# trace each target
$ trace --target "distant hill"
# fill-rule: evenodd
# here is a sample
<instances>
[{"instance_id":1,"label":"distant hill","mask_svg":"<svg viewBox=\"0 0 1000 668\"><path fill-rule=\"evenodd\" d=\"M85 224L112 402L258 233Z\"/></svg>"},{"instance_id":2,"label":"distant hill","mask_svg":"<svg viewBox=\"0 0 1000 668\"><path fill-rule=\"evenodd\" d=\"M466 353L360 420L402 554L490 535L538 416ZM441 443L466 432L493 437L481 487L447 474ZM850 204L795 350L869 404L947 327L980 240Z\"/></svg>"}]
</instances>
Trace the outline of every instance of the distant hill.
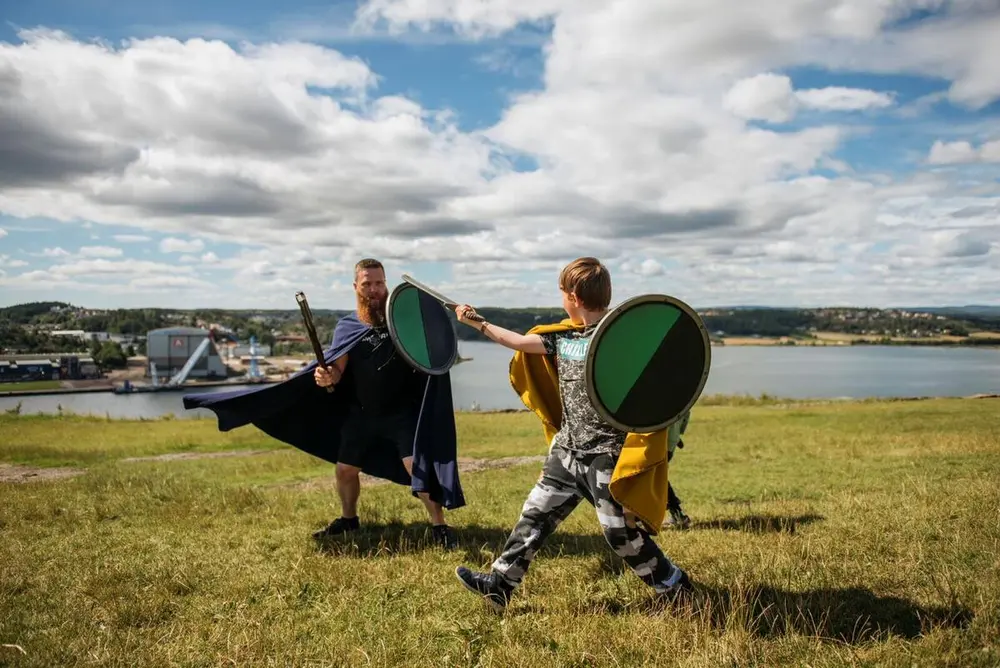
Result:
<instances>
[{"instance_id":1,"label":"distant hill","mask_svg":"<svg viewBox=\"0 0 1000 668\"><path fill-rule=\"evenodd\" d=\"M914 312L920 312L954 316L1000 317L1000 305L966 305L964 306L926 307L911 307L904 309Z\"/></svg>"}]
</instances>

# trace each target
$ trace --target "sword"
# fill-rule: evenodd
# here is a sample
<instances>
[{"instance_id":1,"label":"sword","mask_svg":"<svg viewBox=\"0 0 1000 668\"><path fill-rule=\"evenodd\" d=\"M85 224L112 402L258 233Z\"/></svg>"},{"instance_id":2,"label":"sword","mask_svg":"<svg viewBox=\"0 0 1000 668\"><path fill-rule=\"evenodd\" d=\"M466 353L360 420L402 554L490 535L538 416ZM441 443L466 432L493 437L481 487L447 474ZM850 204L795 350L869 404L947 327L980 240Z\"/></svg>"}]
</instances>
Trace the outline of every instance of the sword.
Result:
<instances>
[{"instance_id":1,"label":"sword","mask_svg":"<svg viewBox=\"0 0 1000 668\"><path fill-rule=\"evenodd\" d=\"M415 279L411 276L404 273L402 277L404 281L423 291L440 302L446 307L453 308L459 305L459 303L447 297L435 290ZM484 322L485 318L476 312L467 319L479 322Z\"/></svg>"},{"instance_id":2,"label":"sword","mask_svg":"<svg viewBox=\"0 0 1000 668\"><path fill-rule=\"evenodd\" d=\"M325 362L324 356L313 321L312 313L307 301L306 297L302 291L295 292L296 301L298 302L305 326L308 334L319 366L325 370L329 370L328 366ZM335 389L332 385L325 388L328 393L332 393Z\"/></svg>"}]
</instances>

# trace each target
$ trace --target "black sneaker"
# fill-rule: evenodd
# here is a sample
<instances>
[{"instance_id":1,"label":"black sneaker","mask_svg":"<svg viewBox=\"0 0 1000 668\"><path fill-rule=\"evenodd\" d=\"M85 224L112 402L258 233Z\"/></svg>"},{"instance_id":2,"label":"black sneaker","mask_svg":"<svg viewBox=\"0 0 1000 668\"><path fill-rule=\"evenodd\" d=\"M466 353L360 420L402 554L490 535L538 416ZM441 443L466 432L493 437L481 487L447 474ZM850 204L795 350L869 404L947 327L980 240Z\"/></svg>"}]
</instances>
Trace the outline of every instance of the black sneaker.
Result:
<instances>
[{"instance_id":1,"label":"black sneaker","mask_svg":"<svg viewBox=\"0 0 1000 668\"><path fill-rule=\"evenodd\" d=\"M681 530L689 528L691 521L689 517L680 509L671 509L669 515L665 520L662 525L663 528L679 529Z\"/></svg>"},{"instance_id":2,"label":"black sneaker","mask_svg":"<svg viewBox=\"0 0 1000 668\"><path fill-rule=\"evenodd\" d=\"M494 573L476 573L463 566L459 566L456 570L456 575L459 580L467 589L484 597L487 603L497 612L502 612L510 601L514 589Z\"/></svg>"},{"instance_id":3,"label":"black sneaker","mask_svg":"<svg viewBox=\"0 0 1000 668\"><path fill-rule=\"evenodd\" d=\"M675 567L676 571L666 583L666 589L658 592L658 597L662 600L669 603L674 603L686 599L694 593L694 587L687 574L680 567Z\"/></svg>"},{"instance_id":4,"label":"black sneaker","mask_svg":"<svg viewBox=\"0 0 1000 668\"><path fill-rule=\"evenodd\" d=\"M359 517L349 518L340 517L324 528L313 533L312 535L314 539L322 539L327 537L339 535L352 531L356 531L360 528Z\"/></svg>"},{"instance_id":5,"label":"black sneaker","mask_svg":"<svg viewBox=\"0 0 1000 668\"><path fill-rule=\"evenodd\" d=\"M436 544L447 550L455 549L458 545L458 541L452 529L447 525L436 525L432 527L433 540Z\"/></svg>"}]
</instances>

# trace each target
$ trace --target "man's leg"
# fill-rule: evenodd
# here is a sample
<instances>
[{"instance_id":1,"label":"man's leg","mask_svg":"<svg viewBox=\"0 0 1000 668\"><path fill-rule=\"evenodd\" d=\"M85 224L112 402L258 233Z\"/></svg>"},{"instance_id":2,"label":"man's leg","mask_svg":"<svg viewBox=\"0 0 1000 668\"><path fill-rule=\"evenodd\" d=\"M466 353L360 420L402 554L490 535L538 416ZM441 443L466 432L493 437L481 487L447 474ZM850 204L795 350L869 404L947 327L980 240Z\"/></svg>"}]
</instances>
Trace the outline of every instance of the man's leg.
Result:
<instances>
[{"instance_id":1,"label":"man's leg","mask_svg":"<svg viewBox=\"0 0 1000 668\"><path fill-rule=\"evenodd\" d=\"M671 485L668 481L668 496L667 507L668 515L662 523L662 528L672 528L685 529L689 527L690 523L690 519L682 510L680 501ZM669 447L667 460L670 462L674 453L674 449ZM683 448L683 441L679 440L677 447Z\"/></svg>"},{"instance_id":2,"label":"man's leg","mask_svg":"<svg viewBox=\"0 0 1000 668\"><path fill-rule=\"evenodd\" d=\"M342 512L342 518L357 518L357 504L360 494L360 478L361 468L338 461L336 468L337 491L341 502Z\"/></svg>"},{"instance_id":3,"label":"man's leg","mask_svg":"<svg viewBox=\"0 0 1000 668\"><path fill-rule=\"evenodd\" d=\"M341 503L341 516L322 529L313 533L314 538L319 539L329 536L338 535L359 529L360 524L357 512L357 506L360 494L360 476L365 444L370 437L360 417L351 415L342 427L341 444L336 471L337 492Z\"/></svg>"},{"instance_id":4,"label":"man's leg","mask_svg":"<svg viewBox=\"0 0 1000 668\"><path fill-rule=\"evenodd\" d=\"M682 569L672 563L647 532L638 527L630 527L626 522L623 508L611 495L609 486L617 459L609 455L599 455L588 462L586 477L590 491L593 495L597 515L607 541L616 554L621 557L639 578L660 594L673 595L684 590L690 590L691 586L687 576Z\"/></svg>"},{"instance_id":5,"label":"man's leg","mask_svg":"<svg viewBox=\"0 0 1000 668\"><path fill-rule=\"evenodd\" d=\"M553 448L545 462L542 474L523 505L520 519L511 532L501 554L493 563L491 572L487 574L475 573L464 567L459 567L455 573L467 588L486 597L487 601L498 611L505 606L514 590L520 585L535 555L547 539L572 512L580 502L581 496L575 477L570 467L572 463L570 455L560 448Z\"/></svg>"},{"instance_id":6,"label":"man's leg","mask_svg":"<svg viewBox=\"0 0 1000 668\"><path fill-rule=\"evenodd\" d=\"M421 492L417 494L427 510L430 517L434 542L447 549L457 548L458 542L444 516L444 506L432 500L427 492ZM412 456L402 457L402 461L408 473L412 476Z\"/></svg>"},{"instance_id":7,"label":"man's leg","mask_svg":"<svg viewBox=\"0 0 1000 668\"><path fill-rule=\"evenodd\" d=\"M417 495L421 500L426 508L430 517L432 525L436 526L445 525L446 521L444 517L444 509L442 505L436 502L432 501L427 493L422 492ZM412 477L412 456L402 458L403 465Z\"/></svg>"},{"instance_id":8,"label":"man's leg","mask_svg":"<svg viewBox=\"0 0 1000 668\"><path fill-rule=\"evenodd\" d=\"M673 487L668 482L668 500L667 504L668 516L661 525L665 528L687 529L690 525L690 519L682 510L680 501L674 491Z\"/></svg>"}]
</instances>

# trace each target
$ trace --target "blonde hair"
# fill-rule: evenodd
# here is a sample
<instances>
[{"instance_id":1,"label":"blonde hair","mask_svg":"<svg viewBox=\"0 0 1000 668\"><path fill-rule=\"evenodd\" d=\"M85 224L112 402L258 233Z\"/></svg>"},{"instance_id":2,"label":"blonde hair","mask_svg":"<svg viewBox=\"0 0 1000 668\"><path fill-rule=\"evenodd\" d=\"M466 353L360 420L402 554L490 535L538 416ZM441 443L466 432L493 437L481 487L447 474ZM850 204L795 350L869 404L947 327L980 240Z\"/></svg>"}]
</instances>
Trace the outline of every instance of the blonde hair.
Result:
<instances>
[{"instance_id":1,"label":"blonde hair","mask_svg":"<svg viewBox=\"0 0 1000 668\"><path fill-rule=\"evenodd\" d=\"M602 310L608 308L612 295L611 277L609 271L596 257L583 257L575 260L564 267L559 276L559 288L566 293L574 294L582 303L583 307L589 310Z\"/></svg>"}]
</instances>

